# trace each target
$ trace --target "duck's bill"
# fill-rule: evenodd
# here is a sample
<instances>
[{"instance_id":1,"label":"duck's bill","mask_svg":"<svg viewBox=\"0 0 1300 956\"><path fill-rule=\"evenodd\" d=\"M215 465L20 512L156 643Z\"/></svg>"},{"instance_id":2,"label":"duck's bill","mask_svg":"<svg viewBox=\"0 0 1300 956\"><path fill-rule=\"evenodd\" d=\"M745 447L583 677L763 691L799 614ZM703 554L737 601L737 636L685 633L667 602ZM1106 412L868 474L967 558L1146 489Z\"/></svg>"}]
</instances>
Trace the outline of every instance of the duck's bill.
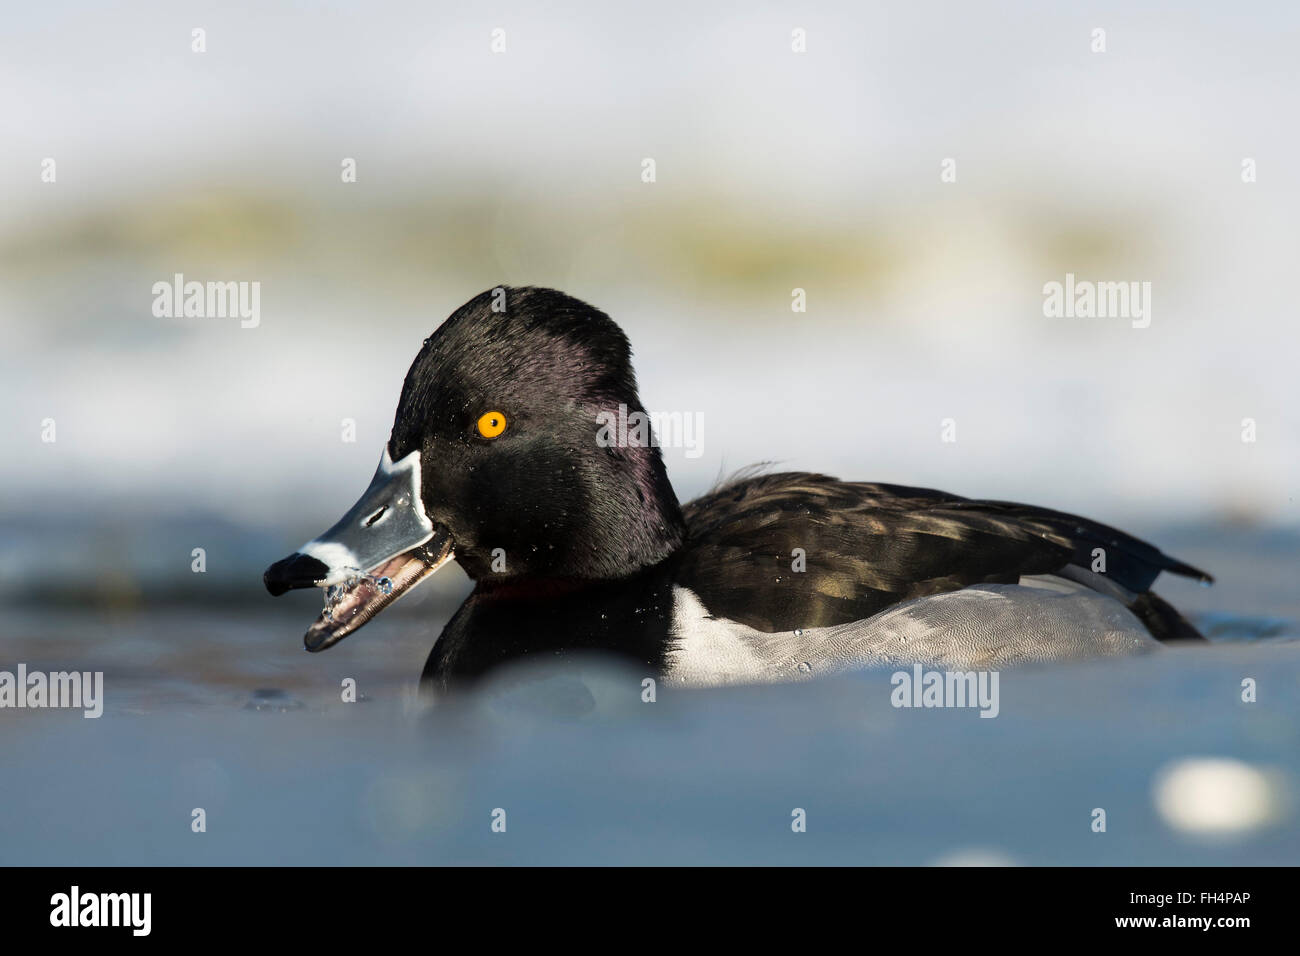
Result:
<instances>
[{"instance_id":1,"label":"duck's bill","mask_svg":"<svg viewBox=\"0 0 1300 956\"><path fill-rule=\"evenodd\" d=\"M303 637L307 651L324 650L351 634L454 557L451 539L445 528L433 524L426 515L420 497L420 465L417 451L394 463L386 450L369 487L355 505L329 530L266 570L263 581L271 594L277 596L291 589L314 587L325 589L325 608Z\"/></svg>"},{"instance_id":2,"label":"duck's bill","mask_svg":"<svg viewBox=\"0 0 1300 956\"><path fill-rule=\"evenodd\" d=\"M409 552L400 554L364 575L358 575L356 579L327 589L326 607L304 635L304 644L308 651L317 652L332 646L357 630L391 604L435 572L453 557L448 538L441 550L430 549L423 545Z\"/></svg>"}]
</instances>

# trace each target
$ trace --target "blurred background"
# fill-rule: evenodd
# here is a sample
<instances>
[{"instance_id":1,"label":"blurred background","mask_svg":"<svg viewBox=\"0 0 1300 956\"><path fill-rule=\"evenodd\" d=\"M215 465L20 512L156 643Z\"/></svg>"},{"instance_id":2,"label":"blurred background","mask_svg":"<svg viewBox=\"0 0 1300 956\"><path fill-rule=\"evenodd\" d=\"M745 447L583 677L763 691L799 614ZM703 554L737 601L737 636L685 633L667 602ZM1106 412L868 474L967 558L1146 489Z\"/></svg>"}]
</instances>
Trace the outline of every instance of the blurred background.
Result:
<instances>
[{"instance_id":1,"label":"blurred background","mask_svg":"<svg viewBox=\"0 0 1300 956\"><path fill-rule=\"evenodd\" d=\"M497 284L554 286L605 309L629 332L645 405L703 417L703 454L664 453L683 501L751 462L1035 503L1116 524L1217 575L1214 589L1168 580L1158 589L1220 642L1282 642L1298 633L1300 411L1294 398L1300 319L1291 279L1300 258L1296 41L1300 11L1292 4L1036 3L661 3L619 10L601 3L133 3L112 9L55 0L8 10L0 44L0 592L3 667L105 669L111 714L316 713L349 675L395 706L410 689L441 622L468 589L461 572L450 568L330 654L307 659L299 637L319 609L312 594L272 601L260 587L262 568L333 522L365 487L386 441L402 378L422 339L466 299ZM1044 318L1043 286L1069 273L1082 280L1151 282L1151 321ZM179 272L188 280L260 282L260 325L242 329L237 318L155 318L152 287ZM29 715L0 741L45 769L49 715ZM15 859L77 863L74 845L24 825ZM79 720L59 747L154 759L136 730L90 745ZM1174 676L1166 722L1195 701ZM1286 654L1273 663L1290 700L1300 684ZM1297 742L1276 713L1263 750ZM35 810L56 796L15 786L10 797ZM926 862L948 851L937 847L876 861ZM1134 762L1132 780L1156 771L1156 757ZM792 289L806 290L807 312L791 311ZM1220 749L1241 756L1248 747L1232 734ZM939 440L946 418L956 420L957 442ZM205 549L206 572L192 571L193 548ZM806 53L792 51L793 30L806 30ZM1040 698L1068 710L1070 694Z\"/></svg>"}]
</instances>

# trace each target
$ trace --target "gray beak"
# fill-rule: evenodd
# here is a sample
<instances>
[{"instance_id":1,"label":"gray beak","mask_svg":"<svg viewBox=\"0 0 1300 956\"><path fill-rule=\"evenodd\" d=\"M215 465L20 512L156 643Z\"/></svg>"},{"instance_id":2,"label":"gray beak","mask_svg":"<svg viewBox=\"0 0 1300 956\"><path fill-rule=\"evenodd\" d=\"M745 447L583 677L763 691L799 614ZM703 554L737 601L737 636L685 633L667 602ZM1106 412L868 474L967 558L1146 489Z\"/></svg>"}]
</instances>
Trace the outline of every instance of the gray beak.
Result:
<instances>
[{"instance_id":1,"label":"gray beak","mask_svg":"<svg viewBox=\"0 0 1300 956\"><path fill-rule=\"evenodd\" d=\"M426 516L420 494L420 458L417 450L394 464L386 447L373 479L356 504L329 530L301 547L298 551L272 565L264 574L264 583L270 593L277 596L295 588L316 587L327 588L327 608L305 636L306 648L315 651L329 647L358 628L453 557L449 535Z\"/></svg>"}]
</instances>

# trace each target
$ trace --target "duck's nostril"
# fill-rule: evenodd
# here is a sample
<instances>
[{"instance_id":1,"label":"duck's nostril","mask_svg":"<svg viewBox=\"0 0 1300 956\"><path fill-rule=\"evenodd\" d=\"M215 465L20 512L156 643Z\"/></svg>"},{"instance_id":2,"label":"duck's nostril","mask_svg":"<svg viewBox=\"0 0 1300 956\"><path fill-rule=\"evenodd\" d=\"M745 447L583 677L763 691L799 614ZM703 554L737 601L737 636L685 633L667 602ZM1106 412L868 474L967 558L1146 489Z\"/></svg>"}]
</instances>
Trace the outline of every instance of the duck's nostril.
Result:
<instances>
[{"instance_id":1,"label":"duck's nostril","mask_svg":"<svg viewBox=\"0 0 1300 956\"><path fill-rule=\"evenodd\" d=\"M264 572L263 579L265 587L274 596L278 596L292 589L312 587L325 578L329 572L329 567L317 559L299 552L295 553L273 564Z\"/></svg>"},{"instance_id":2,"label":"duck's nostril","mask_svg":"<svg viewBox=\"0 0 1300 956\"><path fill-rule=\"evenodd\" d=\"M387 506L382 506L363 521L363 527L369 528L378 521L387 511Z\"/></svg>"}]
</instances>

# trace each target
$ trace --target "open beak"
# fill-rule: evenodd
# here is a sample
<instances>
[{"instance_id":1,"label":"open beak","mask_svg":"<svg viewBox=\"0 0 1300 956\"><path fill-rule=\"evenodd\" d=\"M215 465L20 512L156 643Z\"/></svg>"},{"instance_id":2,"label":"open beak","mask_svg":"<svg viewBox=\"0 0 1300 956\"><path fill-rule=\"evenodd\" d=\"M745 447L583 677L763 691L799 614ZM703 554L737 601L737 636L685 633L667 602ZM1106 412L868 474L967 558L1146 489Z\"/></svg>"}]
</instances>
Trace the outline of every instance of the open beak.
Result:
<instances>
[{"instance_id":1,"label":"open beak","mask_svg":"<svg viewBox=\"0 0 1300 956\"><path fill-rule=\"evenodd\" d=\"M326 607L303 637L307 650L314 652L328 648L355 631L454 557L450 533L427 517L420 496L420 462L417 450L394 464L386 447L373 480L358 501L333 527L292 554L270 566L264 574L264 584L275 597L295 588L317 587L325 589Z\"/></svg>"}]
</instances>

